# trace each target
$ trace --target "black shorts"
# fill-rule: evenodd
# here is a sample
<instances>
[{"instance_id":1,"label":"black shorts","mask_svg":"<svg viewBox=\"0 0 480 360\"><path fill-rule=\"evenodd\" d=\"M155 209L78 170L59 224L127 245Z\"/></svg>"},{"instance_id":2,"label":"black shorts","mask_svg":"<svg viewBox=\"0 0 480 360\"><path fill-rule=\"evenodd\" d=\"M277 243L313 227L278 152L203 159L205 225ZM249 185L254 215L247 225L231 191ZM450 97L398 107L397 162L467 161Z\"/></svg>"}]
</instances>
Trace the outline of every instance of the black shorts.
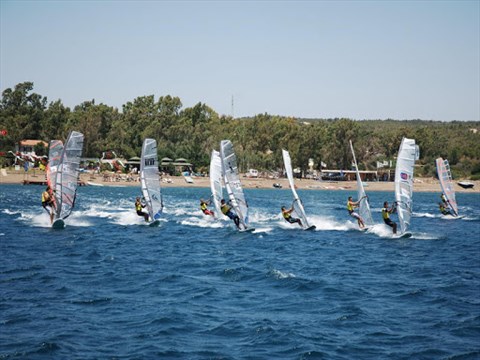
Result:
<instances>
[{"instance_id":1,"label":"black shorts","mask_svg":"<svg viewBox=\"0 0 480 360\"><path fill-rule=\"evenodd\" d=\"M385 224L386 224L391 227L393 227L395 224L392 220L388 218L389 219L384 219Z\"/></svg>"},{"instance_id":2,"label":"black shorts","mask_svg":"<svg viewBox=\"0 0 480 360\"><path fill-rule=\"evenodd\" d=\"M47 206L52 207L52 202L48 202L44 201L46 202L42 202L42 205L45 209Z\"/></svg>"},{"instance_id":3,"label":"black shorts","mask_svg":"<svg viewBox=\"0 0 480 360\"><path fill-rule=\"evenodd\" d=\"M285 220L290 223L297 223L298 221L298 219L297 218L289 217L290 218L286 218Z\"/></svg>"}]
</instances>

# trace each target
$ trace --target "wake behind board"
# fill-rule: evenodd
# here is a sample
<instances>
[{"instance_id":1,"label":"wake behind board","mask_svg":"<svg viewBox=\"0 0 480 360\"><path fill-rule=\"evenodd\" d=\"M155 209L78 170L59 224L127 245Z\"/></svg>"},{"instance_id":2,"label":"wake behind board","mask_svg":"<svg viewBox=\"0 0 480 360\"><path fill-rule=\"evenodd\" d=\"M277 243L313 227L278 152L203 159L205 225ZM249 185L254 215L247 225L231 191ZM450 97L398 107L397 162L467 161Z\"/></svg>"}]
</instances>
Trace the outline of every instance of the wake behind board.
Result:
<instances>
[{"instance_id":1,"label":"wake behind board","mask_svg":"<svg viewBox=\"0 0 480 360\"><path fill-rule=\"evenodd\" d=\"M159 220L155 220L151 222L147 225L151 227L155 227L159 226L160 222Z\"/></svg>"},{"instance_id":2,"label":"wake behind board","mask_svg":"<svg viewBox=\"0 0 480 360\"><path fill-rule=\"evenodd\" d=\"M52 229L63 229L65 226L64 220L62 219L56 219L52 224Z\"/></svg>"},{"instance_id":3,"label":"wake behind board","mask_svg":"<svg viewBox=\"0 0 480 360\"><path fill-rule=\"evenodd\" d=\"M394 234L393 237L395 239L405 238L409 238L412 237L412 233L408 232L406 232L402 234Z\"/></svg>"},{"instance_id":4,"label":"wake behind board","mask_svg":"<svg viewBox=\"0 0 480 360\"><path fill-rule=\"evenodd\" d=\"M441 219L454 220L461 219L465 218L465 215L456 216L450 215L442 215Z\"/></svg>"},{"instance_id":5,"label":"wake behind board","mask_svg":"<svg viewBox=\"0 0 480 360\"><path fill-rule=\"evenodd\" d=\"M314 225L313 225L309 226L309 227L304 229L304 231L309 231L317 229L316 228L316 226Z\"/></svg>"},{"instance_id":6,"label":"wake behind board","mask_svg":"<svg viewBox=\"0 0 480 360\"><path fill-rule=\"evenodd\" d=\"M244 229L239 229L238 231L243 233L247 232L248 233L255 231L255 228L248 228Z\"/></svg>"}]
</instances>

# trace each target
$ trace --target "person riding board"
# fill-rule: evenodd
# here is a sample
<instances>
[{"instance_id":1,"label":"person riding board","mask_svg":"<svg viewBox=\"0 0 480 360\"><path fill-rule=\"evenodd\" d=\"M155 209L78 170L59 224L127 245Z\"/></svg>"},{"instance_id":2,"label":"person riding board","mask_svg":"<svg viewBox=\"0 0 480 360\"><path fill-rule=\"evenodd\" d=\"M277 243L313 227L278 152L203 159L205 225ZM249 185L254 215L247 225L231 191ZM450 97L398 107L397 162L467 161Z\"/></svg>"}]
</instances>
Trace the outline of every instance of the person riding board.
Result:
<instances>
[{"instance_id":1,"label":"person riding board","mask_svg":"<svg viewBox=\"0 0 480 360\"><path fill-rule=\"evenodd\" d=\"M50 218L52 224L53 222L54 215L54 211L56 208L55 201L50 186L47 186L45 191L42 194L42 205L45 210L50 214Z\"/></svg>"},{"instance_id":2,"label":"person riding board","mask_svg":"<svg viewBox=\"0 0 480 360\"><path fill-rule=\"evenodd\" d=\"M232 210L231 206L230 206L226 203L224 199L222 199L221 202L221 210L223 214L232 220L233 220L237 228L240 229L240 220L237 214L235 214Z\"/></svg>"},{"instance_id":3,"label":"person riding board","mask_svg":"<svg viewBox=\"0 0 480 360\"><path fill-rule=\"evenodd\" d=\"M292 203L292 207L288 210L283 206L281 207L282 213L283 218L288 222L291 224L298 223L300 227L302 227L302 223L300 219L292 217L291 214L294 210L294 207Z\"/></svg>"},{"instance_id":4,"label":"person riding board","mask_svg":"<svg viewBox=\"0 0 480 360\"><path fill-rule=\"evenodd\" d=\"M439 201L439 206L440 212L444 215L449 215L454 216L450 210L450 209L446 207L444 203L440 202Z\"/></svg>"},{"instance_id":5,"label":"person riding board","mask_svg":"<svg viewBox=\"0 0 480 360\"><path fill-rule=\"evenodd\" d=\"M140 216L144 217L145 222L148 222L149 218L149 214L142 211L142 209L146 207L146 205L142 203L140 197L136 197L135 206L136 212L138 216Z\"/></svg>"},{"instance_id":6,"label":"person riding board","mask_svg":"<svg viewBox=\"0 0 480 360\"><path fill-rule=\"evenodd\" d=\"M354 202L351 196L349 197L348 198L347 205L347 209L349 213L353 218L357 219L358 224L361 229L365 227L364 221L363 220L359 214L354 211L355 208L359 207L360 202L365 198L368 196L365 196L360 199L356 202Z\"/></svg>"},{"instance_id":7,"label":"person riding board","mask_svg":"<svg viewBox=\"0 0 480 360\"><path fill-rule=\"evenodd\" d=\"M444 193L443 193L439 196L441 197L441 201L442 201L445 207L449 207L449 202Z\"/></svg>"},{"instance_id":8,"label":"person riding board","mask_svg":"<svg viewBox=\"0 0 480 360\"><path fill-rule=\"evenodd\" d=\"M214 212L213 211L208 209L208 205L212 204L211 203L211 200L208 200L206 201L202 199L200 199L200 208L203 213L203 214L208 215L214 216Z\"/></svg>"},{"instance_id":9,"label":"person riding board","mask_svg":"<svg viewBox=\"0 0 480 360\"><path fill-rule=\"evenodd\" d=\"M392 206L389 210L388 207L388 202L384 201L384 206L381 211L382 211L382 216L385 224L389 225L388 226L392 227L393 231L393 235L397 233L397 224L390 219L389 215L395 212L395 207Z\"/></svg>"}]
</instances>

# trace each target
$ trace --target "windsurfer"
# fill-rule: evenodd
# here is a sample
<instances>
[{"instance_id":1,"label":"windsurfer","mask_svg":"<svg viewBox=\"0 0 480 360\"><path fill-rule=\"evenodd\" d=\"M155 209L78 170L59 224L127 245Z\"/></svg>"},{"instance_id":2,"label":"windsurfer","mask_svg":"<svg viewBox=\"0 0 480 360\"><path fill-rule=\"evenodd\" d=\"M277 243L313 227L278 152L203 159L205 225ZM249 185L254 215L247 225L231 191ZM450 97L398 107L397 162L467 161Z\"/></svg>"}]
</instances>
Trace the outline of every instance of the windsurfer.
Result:
<instances>
[{"instance_id":1,"label":"windsurfer","mask_svg":"<svg viewBox=\"0 0 480 360\"><path fill-rule=\"evenodd\" d=\"M291 208L287 210L284 205L281 209L282 211L282 215L285 220L291 224L296 223L298 223L300 227L302 227L302 223L300 219L292 217L291 214L294 210L293 204Z\"/></svg>"},{"instance_id":2,"label":"windsurfer","mask_svg":"<svg viewBox=\"0 0 480 360\"><path fill-rule=\"evenodd\" d=\"M146 205L142 203L140 197L136 197L135 207L137 215L140 216L144 217L145 222L148 222L149 218L149 214L142 211L142 209L146 207Z\"/></svg>"},{"instance_id":3,"label":"windsurfer","mask_svg":"<svg viewBox=\"0 0 480 360\"><path fill-rule=\"evenodd\" d=\"M240 220L237 214L235 214L232 210L231 206L230 206L226 203L224 199L222 199L221 202L221 210L223 214L232 220L233 220L238 229L240 229Z\"/></svg>"},{"instance_id":4,"label":"windsurfer","mask_svg":"<svg viewBox=\"0 0 480 360\"><path fill-rule=\"evenodd\" d=\"M213 211L208 209L208 205L212 204L211 203L211 201L209 200L206 201L202 199L200 199L200 209L202 210L203 214L207 215L214 216L214 212Z\"/></svg>"},{"instance_id":5,"label":"windsurfer","mask_svg":"<svg viewBox=\"0 0 480 360\"><path fill-rule=\"evenodd\" d=\"M50 218L52 224L53 223L54 213L54 209L57 209L56 208L53 195L50 186L47 186L46 190L42 193L42 205L45 210L50 214Z\"/></svg>"},{"instance_id":6,"label":"windsurfer","mask_svg":"<svg viewBox=\"0 0 480 360\"><path fill-rule=\"evenodd\" d=\"M384 202L384 206L381 211L382 211L382 218L383 216L384 223L393 228L393 234L396 234L397 230L397 224L392 221L389 216L391 214L395 212L395 208L393 205L389 210L388 206L388 202Z\"/></svg>"},{"instance_id":7,"label":"windsurfer","mask_svg":"<svg viewBox=\"0 0 480 360\"><path fill-rule=\"evenodd\" d=\"M449 215L454 216L450 210L446 205L445 207L445 203L441 202L439 202L439 206L440 212L444 215Z\"/></svg>"},{"instance_id":8,"label":"windsurfer","mask_svg":"<svg viewBox=\"0 0 480 360\"><path fill-rule=\"evenodd\" d=\"M449 202L444 193L442 193L440 197L441 197L441 200L446 208L447 207L449 206Z\"/></svg>"},{"instance_id":9,"label":"windsurfer","mask_svg":"<svg viewBox=\"0 0 480 360\"><path fill-rule=\"evenodd\" d=\"M358 208L360 203L363 199L367 197L368 196L365 196L361 198L356 202L354 202L351 196L349 197L348 198L347 205L347 209L350 215L351 216L356 219L360 228L364 228L365 226L364 222L360 215L353 210L356 208Z\"/></svg>"}]
</instances>

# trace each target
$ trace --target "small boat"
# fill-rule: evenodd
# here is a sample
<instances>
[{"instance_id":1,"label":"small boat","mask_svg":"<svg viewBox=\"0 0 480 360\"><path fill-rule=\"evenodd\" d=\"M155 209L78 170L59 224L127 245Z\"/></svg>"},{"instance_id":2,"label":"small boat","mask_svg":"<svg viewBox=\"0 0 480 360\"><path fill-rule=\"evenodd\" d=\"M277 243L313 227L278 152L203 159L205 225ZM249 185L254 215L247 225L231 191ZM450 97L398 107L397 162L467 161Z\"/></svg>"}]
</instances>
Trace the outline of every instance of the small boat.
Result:
<instances>
[{"instance_id":1,"label":"small boat","mask_svg":"<svg viewBox=\"0 0 480 360\"><path fill-rule=\"evenodd\" d=\"M456 183L458 184L458 185L465 189L473 188L474 186L474 184L470 182L461 181Z\"/></svg>"},{"instance_id":2,"label":"small boat","mask_svg":"<svg viewBox=\"0 0 480 360\"><path fill-rule=\"evenodd\" d=\"M282 187L282 185L278 183L274 183L273 186L275 188L281 189Z\"/></svg>"}]
</instances>

